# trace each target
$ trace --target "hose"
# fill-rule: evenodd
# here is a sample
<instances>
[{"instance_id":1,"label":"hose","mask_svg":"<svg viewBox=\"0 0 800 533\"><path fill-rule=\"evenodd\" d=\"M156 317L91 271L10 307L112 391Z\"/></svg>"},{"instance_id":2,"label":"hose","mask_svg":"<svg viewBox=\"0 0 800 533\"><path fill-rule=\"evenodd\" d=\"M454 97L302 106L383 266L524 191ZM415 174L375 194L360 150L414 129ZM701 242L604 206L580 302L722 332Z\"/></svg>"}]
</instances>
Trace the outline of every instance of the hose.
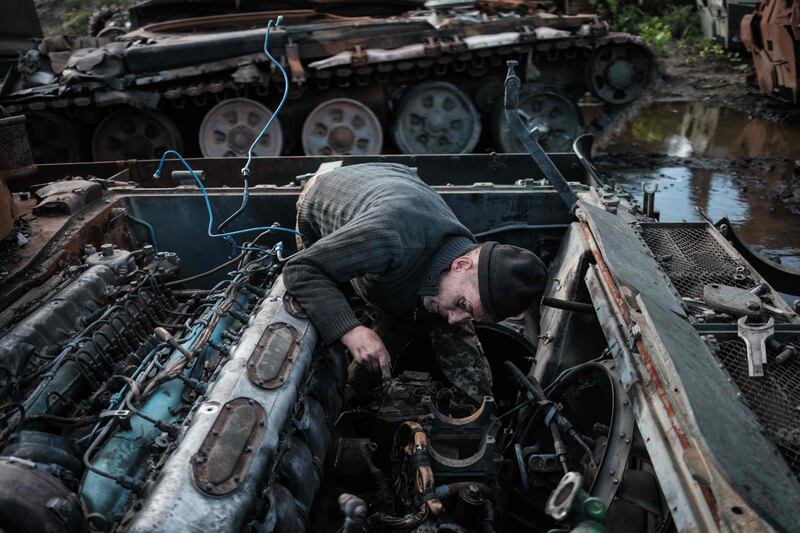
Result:
<instances>
[{"instance_id":1,"label":"hose","mask_svg":"<svg viewBox=\"0 0 800 533\"><path fill-rule=\"evenodd\" d=\"M523 387L542 405L548 402L543 390L537 381L528 377L511 361L505 361L504 365L514 379ZM552 435L555 452L565 473L569 472L569 468L566 453L566 447L561 436L557 420L559 416L555 410L555 407L551 405L551 412L545 417L550 419L547 423Z\"/></svg>"},{"instance_id":2,"label":"hose","mask_svg":"<svg viewBox=\"0 0 800 533\"><path fill-rule=\"evenodd\" d=\"M284 82L284 87L283 96L275 111L269 118L266 124L259 134L253 141L248 150L247 160L241 171L244 183L242 202L240 206L237 210L216 227L218 233L227 225L240 215L245 209L247 205L249 197L249 189L248 178L250 171L250 166L253 155L253 150L257 144L266 133L272 123L278 115L282 108L288 96L289 84L288 76L283 67L269 52L268 47L270 33L273 26L273 21L269 20L267 26L263 48L265 54L271 62L276 66L283 76ZM274 25L276 29L282 21L282 16L279 16Z\"/></svg>"},{"instance_id":3,"label":"hose","mask_svg":"<svg viewBox=\"0 0 800 533\"><path fill-rule=\"evenodd\" d=\"M243 257L246 252L242 252L241 254L207 271L182 279L169 282L164 284L167 287L175 286L208 276L218 272L226 267L235 263Z\"/></svg>"},{"instance_id":4,"label":"hose","mask_svg":"<svg viewBox=\"0 0 800 533\"><path fill-rule=\"evenodd\" d=\"M127 218L144 226L147 228L150 235L153 247L156 252L160 251L159 250L158 244L154 227L148 222L143 219L137 217L126 212L125 214Z\"/></svg>"}]
</instances>

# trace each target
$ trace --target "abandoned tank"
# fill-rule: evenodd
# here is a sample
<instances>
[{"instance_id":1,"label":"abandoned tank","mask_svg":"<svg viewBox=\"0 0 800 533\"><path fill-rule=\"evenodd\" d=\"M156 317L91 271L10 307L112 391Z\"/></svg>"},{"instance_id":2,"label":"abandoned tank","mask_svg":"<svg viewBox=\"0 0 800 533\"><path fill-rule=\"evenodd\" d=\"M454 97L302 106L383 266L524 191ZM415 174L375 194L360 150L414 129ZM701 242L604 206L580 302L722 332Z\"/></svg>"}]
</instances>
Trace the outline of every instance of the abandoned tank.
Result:
<instances>
[{"instance_id":1,"label":"abandoned tank","mask_svg":"<svg viewBox=\"0 0 800 533\"><path fill-rule=\"evenodd\" d=\"M565 150L586 127L577 101L589 93L604 107L597 122L598 129L648 90L657 70L652 50L637 36L613 32L593 14L561 14L552 2L462 1L370 3L369 16L352 16L354 2L283 2L283 11L239 12L184 18L189 8L202 10L203 2L165 2L153 0L131 10L144 25L124 34L113 24L92 38L46 37L24 52L0 88L0 104L12 114L25 114L37 163L158 158L167 147L195 156L220 157L243 156L263 121L287 97L279 118L257 148L255 155L373 155L383 153L426 153L515 152L521 150L499 110L506 59L519 60L525 85L520 111L530 126L539 125L546 149ZM280 14L284 20L269 37L269 51L288 72L288 84L264 52L265 22Z\"/></svg>"},{"instance_id":2,"label":"abandoned tank","mask_svg":"<svg viewBox=\"0 0 800 533\"><path fill-rule=\"evenodd\" d=\"M6 173L19 210L15 239L3 241L0 312L0 527L10 533L19 531L498 532L531 531L791 531L800 505L799 317L778 292L797 292L797 277L751 252L727 222L660 223L655 191L647 190L640 201L598 176L589 158L590 142L582 136L571 153L544 154L531 133L519 136L529 154L265 157L251 160L248 204L242 209L240 158L161 159L157 160L23 166ZM369 161L404 163L435 189L479 240L495 240L532 249L546 262L550 275L541 304L500 323L475 325L494 375L493 392L478 406L459 404L433 364L433 346L419 338L394 355L390 381L357 401L346 385L348 355L337 345L323 345L303 309L286 291L280 270L295 250L295 206L303 181L335 167ZM514 132L525 132L515 107L520 80L509 74L505 105ZM243 231L235 241L212 237L213 219L238 211L228 231Z\"/></svg>"}]
</instances>

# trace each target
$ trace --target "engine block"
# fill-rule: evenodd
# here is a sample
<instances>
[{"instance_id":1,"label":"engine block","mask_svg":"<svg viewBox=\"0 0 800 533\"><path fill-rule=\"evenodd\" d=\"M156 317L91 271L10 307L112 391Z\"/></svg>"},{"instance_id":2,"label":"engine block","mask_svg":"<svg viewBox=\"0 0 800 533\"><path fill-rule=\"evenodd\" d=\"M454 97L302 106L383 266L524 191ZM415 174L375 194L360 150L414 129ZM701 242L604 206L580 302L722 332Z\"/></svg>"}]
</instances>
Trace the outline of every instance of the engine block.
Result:
<instances>
[{"instance_id":1,"label":"engine block","mask_svg":"<svg viewBox=\"0 0 800 533\"><path fill-rule=\"evenodd\" d=\"M289 314L283 303L284 287L280 278L254 313L238 344L232 348L230 358L212 379L205 397L197 403L185 421L176 447L143 496L138 511L129 518L128 530L138 532L155 531L241 530L252 516L261 494L267 494L272 506L262 520L275 524L275 531L302 531L314 497L320 485L322 464L330 439L328 420L337 416L338 404L327 404L321 381L340 390L343 366L334 356L314 358L317 335L309 321Z\"/></svg>"}]
</instances>

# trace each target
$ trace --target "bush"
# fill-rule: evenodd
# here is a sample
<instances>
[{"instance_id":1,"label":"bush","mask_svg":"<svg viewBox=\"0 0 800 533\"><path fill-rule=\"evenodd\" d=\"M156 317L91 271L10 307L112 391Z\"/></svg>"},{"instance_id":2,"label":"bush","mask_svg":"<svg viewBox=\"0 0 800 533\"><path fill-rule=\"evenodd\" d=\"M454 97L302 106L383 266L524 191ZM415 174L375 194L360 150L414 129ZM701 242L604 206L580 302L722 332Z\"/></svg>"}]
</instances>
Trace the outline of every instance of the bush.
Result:
<instances>
[{"instance_id":1,"label":"bush","mask_svg":"<svg viewBox=\"0 0 800 533\"><path fill-rule=\"evenodd\" d=\"M651 43L663 54L666 50L668 43L674 39L696 39L702 34L697 9L694 3L682 3L636 0L591 0L599 15L609 20L611 30L638 34Z\"/></svg>"},{"instance_id":2,"label":"bush","mask_svg":"<svg viewBox=\"0 0 800 533\"><path fill-rule=\"evenodd\" d=\"M672 41L673 34L669 26L665 23L659 20L655 20L651 22L643 22L638 25L638 32L641 37L649 42L662 54L666 53L667 44Z\"/></svg>"}]
</instances>

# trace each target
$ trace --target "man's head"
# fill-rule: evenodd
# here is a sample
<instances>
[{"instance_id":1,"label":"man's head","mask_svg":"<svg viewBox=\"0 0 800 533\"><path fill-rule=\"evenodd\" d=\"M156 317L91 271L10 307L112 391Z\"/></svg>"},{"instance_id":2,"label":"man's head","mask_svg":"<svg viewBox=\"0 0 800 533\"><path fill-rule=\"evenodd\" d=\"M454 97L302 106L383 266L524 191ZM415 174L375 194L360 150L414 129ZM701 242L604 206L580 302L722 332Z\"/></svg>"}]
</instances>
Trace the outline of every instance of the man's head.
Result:
<instances>
[{"instance_id":1,"label":"man's head","mask_svg":"<svg viewBox=\"0 0 800 533\"><path fill-rule=\"evenodd\" d=\"M428 311L442 316L453 324L469 319L480 321L495 322L520 314L542 295L546 280L546 270L543 263L534 253L519 247L501 244L487 241L453 261L449 270L444 272L440 279L438 293L434 296L424 297L423 304Z\"/></svg>"}]
</instances>

